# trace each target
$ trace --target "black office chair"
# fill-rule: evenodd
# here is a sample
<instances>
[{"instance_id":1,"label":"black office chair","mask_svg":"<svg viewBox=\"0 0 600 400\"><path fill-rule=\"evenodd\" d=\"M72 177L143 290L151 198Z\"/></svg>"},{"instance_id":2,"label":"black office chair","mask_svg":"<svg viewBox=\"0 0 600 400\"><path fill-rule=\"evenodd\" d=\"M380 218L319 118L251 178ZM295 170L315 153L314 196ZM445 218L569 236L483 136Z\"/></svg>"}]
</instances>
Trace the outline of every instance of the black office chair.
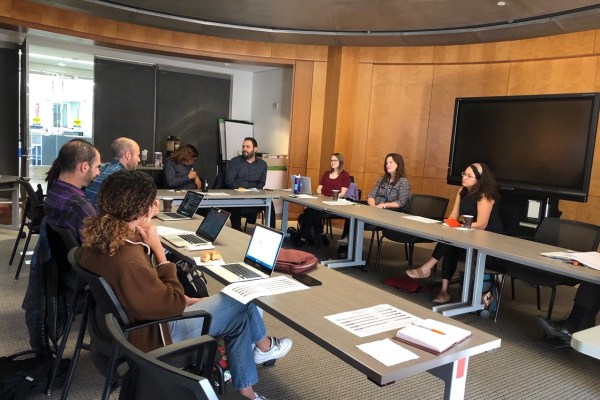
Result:
<instances>
[{"instance_id":1,"label":"black office chair","mask_svg":"<svg viewBox=\"0 0 600 400\"><path fill-rule=\"evenodd\" d=\"M600 226L572 220L546 217L542 220L535 234L534 241L580 252L597 251L600 244ZM556 295L556 286L563 285L574 286L580 282L575 279L529 267L513 262L505 261L505 273L502 277L498 295L498 302L494 320L496 321L499 312L502 294L506 279L509 275L514 278L525 282L536 289L537 301L537 308L541 311L541 302L540 287L545 286L551 288L551 295L546 318L550 321Z\"/></svg>"},{"instance_id":2,"label":"black office chair","mask_svg":"<svg viewBox=\"0 0 600 400\"><path fill-rule=\"evenodd\" d=\"M23 247L17 270L15 274L15 280L18 280L31 238L32 234L39 234L40 230L41 222L44 216L44 204L43 193L41 193L41 188L36 192L29 181L29 178L19 177L17 181L26 194L26 198L24 202L24 210L22 220L12 253L8 265L12 265L21 237L24 236L24 228L27 227L28 231L24 247Z\"/></svg>"},{"instance_id":3,"label":"black office chair","mask_svg":"<svg viewBox=\"0 0 600 400\"><path fill-rule=\"evenodd\" d=\"M85 306L81 320L81 324L71 363L63 389L61 400L66 400L78 361L81 349L87 349L88 345L83 343L87 326L91 338L89 349L92 353L92 358L96 367L106 377L102 399L107 400L113 385L113 378L119 357L119 350L116 344L112 339L105 324L104 316L109 313L115 316L123 333L138 328L175 320L191 318L201 318L203 322L201 334L207 335L212 318L210 314L204 311L187 312L179 316L159 320L134 323L129 320L115 293L104 278L86 270L79 264L80 253L81 249L77 247L70 250L68 254L68 260L77 273L87 284Z\"/></svg>"},{"instance_id":4,"label":"black office chair","mask_svg":"<svg viewBox=\"0 0 600 400\"><path fill-rule=\"evenodd\" d=\"M47 294L46 319L48 335L56 350L55 362L47 388L47 395L50 395L58 372L61 366L61 361L71 328L76 314L79 310L78 303L85 297L84 283L82 279L78 278L71 268L67 255L71 249L80 246L78 241L70 230L47 224L46 227L49 246L54 263L52 269L55 271L47 271L46 276ZM64 304L65 296L72 288L72 293L68 307ZM65 314L61 307L66 307L66 321L62 322L60 316ZM66 282L74 276L76 282Z\"/></svg>"},{"instance_id":5,"label":"black office chair","mask_svg":"<svg viewBox=\"0 0 600 400\"><path fill-rule=\"evenodd\" d=\"M212 365L211 360L214 360L217 343L211 336L205 335L176 344L171 345L146 353L142 352L129 343L117 318L111 314L106 314L105 319L105 324L117 348L126 360L128 368L122 375L122 383L119 399L126 400L167 399L190 400L217 400L218 398L209 380L202 373L210 372ZM196 363L196 371L191 372L172 365L170 360L192 353ZM245 399L239 392L233 392L220 398L224 399Z\"/></svg>"},{"instance_id":6,"label":"black office chair","mask_svg":"<svg viewBox=\"0 0 600 400\"><path fill-rule=\"evenodd\" d=\"M443 197L421 194L412 194L404 210L405 213L441 221L445 216L449 200ZM412 235L388 229L383 229L378 241L378 249L375 267L374 271L377 271L379 264L383 239L387 239L395 242L404 243L405 247L405 255L408 262L408 268L412 267L413 263L413 258L414 248L416 243L430 243L432 241ZM432 273L432 283L435 278L435 273Z\"/></svg>"}]
</instances>

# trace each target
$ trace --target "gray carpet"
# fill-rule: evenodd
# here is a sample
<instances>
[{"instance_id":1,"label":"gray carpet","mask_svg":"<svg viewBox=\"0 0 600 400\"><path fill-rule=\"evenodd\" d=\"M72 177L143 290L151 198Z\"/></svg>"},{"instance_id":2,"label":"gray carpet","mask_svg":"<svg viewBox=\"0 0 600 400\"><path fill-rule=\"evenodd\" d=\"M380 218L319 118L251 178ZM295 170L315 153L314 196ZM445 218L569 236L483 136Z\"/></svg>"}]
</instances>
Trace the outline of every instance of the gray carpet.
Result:
<instances>
[{"instance_id":1,"label":"gray carpet","mask_svg":"<svg viewBox=\"0 0 600 400\"><path fill-rule=\"evenodd\" d=\"M518 284L516 301L511 301L509 292L497 322L474 315L460 316L458 320L502 338L501 348L494 352L470 358L466 391L466 399L600 399L599 361L570 350L546 350L534 342L542 335L534 319L538 312L535 306L534 289ZM260 381L255 390L273 400L278 399L438 399L443 398L443 382L431 375L424 373L382 388L375 385L355 370L266 313L265 320L270 333L279 336L291 336L294 341L294 347L289 355L270 368L259 367ZM19 282L13 279L15 267L8 267L8 260L13 240L0 241L0 290L2 322L0 326L0 354L5 355L28 349L28 341L23 312L20 307L27 283L29 268L25 265ZM401 275L405 267L403 247L386 242L383 253L383 261L378 273L349 269L341 272L366 281L428 307L433 293L428 292L415 295L402 293L381 283L386 277ZM72 387L69 399L94 399L99 398L104 380L95 370L87 353L83 351ZM555 318L566 317L571 306L574 290L570 288L559 288ZM322 259L332 257L336 249L333 245L315 252ZM430 247L417 248L415 259L417 263L430 255ZM209 289L213 292L220 290L221 285L209 280ZM75 334L73 332L67 354L71 354ZM454 284L451 295L458 296L459 286ZM546 307L549 292L545 290L542 303ZM49 398L41 394L31 397L39 400ZM60 389L56 389L51 398L60 397ZM111 399L118 399L118 393L113 393Z\"/></svg>"}]
</instances>

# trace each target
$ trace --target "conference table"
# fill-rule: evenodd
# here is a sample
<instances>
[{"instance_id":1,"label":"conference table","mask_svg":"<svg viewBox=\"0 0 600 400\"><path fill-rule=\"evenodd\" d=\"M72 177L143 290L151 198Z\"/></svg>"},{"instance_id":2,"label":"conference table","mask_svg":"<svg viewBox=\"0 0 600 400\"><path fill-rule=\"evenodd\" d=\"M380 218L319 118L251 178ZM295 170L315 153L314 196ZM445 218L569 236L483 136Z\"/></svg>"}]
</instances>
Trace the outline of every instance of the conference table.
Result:
<instances>
[{"instance_id":1,"label":"conference table","mask_svg":"<svg viewBox=\"0 0 600 400\"><path fill-rule=\"evenodd\" d=\"M17 176L5 175L0 175L0 192L9 192L11 196L11 203L12 207L11 214L11 225L0 224L0 228L11 229L20 229L20 224L19 189L19 184L17 180L19 177Z\"/></svg>"},{"instance_id":2,"label":"conference table","mask_svg":"<svg viewBox=\"0 0 600 400\"><path fill-rule=\"evenodd\" d=\"M206 192L201 192L204 196L199 207L204 208L216 207L218 208L251 207L260 207L266 209L264 215L265 225L269 226L271 217L272 200L281 197L278 191L266 189L261 190L217 189ZM188 190L159 189L157 192L157 199L170 198L174 199L174 205L178 205L185 196Z\"/></svg>"},{"instance_id":3,"label":"conference table","mask_svg":"<svg viewBox=\"0 0 600 400\"><path fill-rule=\"evenodd\" d=\"M566 250L560 248L522 239L480 230L448 227L440 222L428 223L405 214L354 203L341 205L332 205L324 203L328 198L321 196L314 198L302 198L291 196L289 192L282 192L280 197L283 201L282 230L286 228L289 203L292 203L332 213L350 220L350 229L348 239L348 258L343 260L330 260L323 263L329 267L356 266L365 265L362 259L363 235L364 224L367 223L465 249L466 253L464 268L465 272L460 301L434 306L433 311L439 312L446 316L453 316L482 310L481 296L487 256L492 256L505 260L516 262L527 266L593 283L600 284L600 271L581 266L575 266L542 256L541 252L562 251ZM473 281L469 278L473 275Z\"/></svg>"},{"instance_id":4,"label":"conference table","mask_svg":"<svg viewBox=\"0 0 600 400\"><path fill-rule=\"evenodd\" d=\"M445 382L444 399L460 399L464 398L468 364L470 357L500 348L500 339L453 320L387 292L329 268L319 265L310 275L321 281L322 285L303 290L271 296L260 297L254 300L257 305L362 373L370 380L381 386L427 371ZM394 337L395 331L387 331L363 338L356 336L324 318L326 316L375 306L382 304L386 304L422 318L431 318L457 326L471 331L473 335L438 356L411 346L402 344L403 347L418 355L419 358L391 366L387 366L358 349L357 345ZM225 227L214 244L226 262L238 262L242 260L250 237L229 227ZM181 221L156 221L155 223L168 227L194 231L202 217L196 215L193 220ZM188 262L195 264L194 257L199 257L199 252L175 247L163 240L163 246ZM221 279L212 273L210 267L201 266L206 273L216 279Z\"/></svg>"}]
</instances>

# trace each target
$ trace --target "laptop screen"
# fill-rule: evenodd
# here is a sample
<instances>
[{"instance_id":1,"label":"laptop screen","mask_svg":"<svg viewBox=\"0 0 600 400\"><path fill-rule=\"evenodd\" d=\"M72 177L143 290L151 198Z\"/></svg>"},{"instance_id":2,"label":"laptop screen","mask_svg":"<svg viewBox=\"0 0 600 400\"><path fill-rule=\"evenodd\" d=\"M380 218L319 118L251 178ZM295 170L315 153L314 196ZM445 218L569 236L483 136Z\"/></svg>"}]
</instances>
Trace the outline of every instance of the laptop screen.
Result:
<instances>
[{"instance_id":1,"label":"laptop screen","mask_svg":"<svg viewBox=\"0 0 600 400\"><path fill-rule=\"evenodd\" d=\"M194 215L198 208L204 196L200 193L191 191L188 191L185 196L182 202L178 208L177 213L185 216L190 218Z\"/></svg>"},{"instance_id":2,"label":"laptop screen","mask_svg":"<svg viewBox=\"0 0 600 400\"><path fill-rule=\"evenodd\" d=\"M197 235L209 241L214 242L217 237L231 214L227 211L215 208L211 208L200 225L196 232Z\"/></svg>"},{"instance_id":3,"label":"laptop screen","mask_svg":"<svg viewBox=\"0 0 600 400\"><path fill-rule=\"evenodd\" d=\"M245 261L250 264L257 267L263 272L267 274L271 274L275 266L276 259L284 236L282 232L260 225L256 225L246 253L246 257Z\"/></svg>"}]
</instances>

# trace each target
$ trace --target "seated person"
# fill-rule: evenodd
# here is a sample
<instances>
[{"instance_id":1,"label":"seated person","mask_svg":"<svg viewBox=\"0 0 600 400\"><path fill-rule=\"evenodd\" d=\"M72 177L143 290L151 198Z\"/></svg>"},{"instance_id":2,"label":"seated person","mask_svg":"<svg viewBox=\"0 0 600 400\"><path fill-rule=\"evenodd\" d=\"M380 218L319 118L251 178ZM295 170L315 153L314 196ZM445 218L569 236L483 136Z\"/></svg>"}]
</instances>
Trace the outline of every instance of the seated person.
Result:
<instances>
[{"instance_id":1,"label":"seated person","mask_svg":"<svg viewBox=\"0 0 600 400\"><path fill-rule=\"evenodd\" d=\"M231 189L237 189L241 188L248 189L254 188L259 189L263 189L266 183L267 169L267 163L256 156L257 148L257 141L252 137L246 137L243 142L242 147L242 154L231 159L227 166L225 181L225 187ZM231 225L233 229L241 230L241 220L243 214L249 222L255 225L257 214L262 208L251 207L242 209L238 207L227 209L231 213L230 218ZM275 213L273 205L271 208L270 223L271 227L275 228Z\"/></svg>"},{"instance_id":2,"label":"seated person","mask_svg":"<svg viewBox=\"0 0 600 400\"><path fill-rule=\"evenodd\" d=\"M339 198L345 197L346 192L351 182L350 175L344 169L344 156L340 153L333 153L330 159L331 169L325 172L322 177L317 188L317 193L331 198L333 190L339 190ZM317 240L328 246L329 241L323 231L323 220L324 212L310 208L305 208L304 213L299 218L301 221L299 234L296 240L296 244L303 245L309 242L316 243Z\"/></svg>"},{"instance_id":3,"label":"seated person","mask_svg":"<svg viewBox=\"0 0 600 400\"><path fill-rule=\"evenodd\" d=\"M453 208L449 217L457 219L465 215L473 215L472 228L500 233L504 230L499 212L498 204L499 196L495 176L489 167L482 163L475 163L468 166L462 174L462 186L457 193ZM447 289L457 267L458 258L465 253L464 249L460 249L443 243L437 243L431 258L420 267L406 271L407 276L415 279L429 277L434 266L443 256L442 273L442 288L438 295L433 299L433 303L445 303L451 299Z\"/></svg>"},{"instance_id":4,"label":"seated person","mask_svg":"<svg viewBox=\"0 0 600 400\"><path fill-rule=\"evenodd\" d=\"M380 208L403 208L409 200L410 194L410 184L406 176L403 157L399 154L395 153L391 153L386 156L384 163L384 175L380 177L375 186L368 195L367 204L370 206Z\"/></svg>"},{"instance_id":5,"label":"seated person","mask_svg":"<svg viewBox=\"0 0 600 400\"><path fill-rule=\"evenodd\" d=\"M169 158L165 161L163 169L163 178L166 188L171 189L182 189L199 190L203 187L199 176L193 167L198 158L199 152L191 143L180 147L171 154Z\"/></svg>"},{"instance_id":6,"label":"seated person","mask_svg":"<svg viewBox=\"0 0 600 400\"><path fill-rule=\"evenodd\" d=\"M572 333L590 328L595 326L596 317L600 310L600 286L586 282L582 282L577 290L574 301L573 307L566 320L554 322L550 321L540 316L537 317L538 322L547 334L562 339L566 344L570 345L571 337Z\"/></svg>"},{"instance_id":7,"label":"seated person","mask_svg":"<svg viewBox=\"0 0 600 400\"><path fill-rule=\"evenodd\" d=\"M253 385L259 381L255 364L285 356L293 346L290 338L278 339L267 336L265 326L256 306L251 303L245 305L221 293L200 299L186 297L177 276L175 264L167 260L155 227L149 223L156 211L156 187L150 176L138 171L121 170L108 177L100 188L98 199L101 212L99 216L86 219L83 230L83 244L80 262L82 267L105 278L115 292L129 319L134 322L158 319L179 315L186 310L205 310L213 316L209 332L211 336L223 336L234 386L241 394L251 399L264 399L253 391ZM150 351L170 343L192 338L200 335L200 327L196 318L171 322L167 331L156 325L136 330L129 335L129 342L144 351Z\"/></svg>"}]
</instances>

